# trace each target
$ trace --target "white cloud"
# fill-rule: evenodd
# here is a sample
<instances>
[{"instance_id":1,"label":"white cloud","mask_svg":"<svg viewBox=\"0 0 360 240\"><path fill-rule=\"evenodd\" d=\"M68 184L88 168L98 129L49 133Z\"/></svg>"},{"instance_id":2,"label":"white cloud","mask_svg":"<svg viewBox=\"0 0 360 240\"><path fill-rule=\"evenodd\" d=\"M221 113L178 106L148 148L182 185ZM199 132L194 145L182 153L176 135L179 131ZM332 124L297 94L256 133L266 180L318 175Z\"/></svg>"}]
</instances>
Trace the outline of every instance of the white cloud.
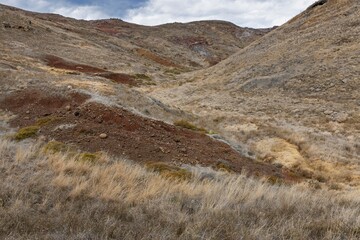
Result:
<instances>
[{"instance_id":1,"label":"white cloud","mask_svg":"<svg viewBox=\"0 0 360 240\"><path fill-rule=\"evenodd\" d=\"M257 27L270 27L276 25L280 25L284 23L292 17L304 10L316 0L251 0L200 0L196 1L190 0L149 0L144 6L139 8L128 10L124 20L145 25L156 25L171 22L186 22L200 20L225 20L230 21L240 26Z\"/></svg>"},{"instance_id":2,"label":"white cloud","mask_svg":"<svg viewBox=\"0 0 360 240\"><path fill-rule=\"evenodd\" d=\"M97 6L87 5L77 5L65 0L52 1L50 0L0 0L0 3L21 8L32 11L41 12L52 13L56 13L61 15L78 19L82 19L89 20L95 19L110 18L103 9Z\"/></svg>"},{"instance_id":3,"label":"white cloud","mask_svg":"<svg viewBox=\"0 0 360 240\"><path fill-rule=\"evenodd\" d=\"M240 26L255 27L269 27L282 24L311 5L315 0L196 0L147 0L88 0L87 3L77 3L73 0L0 0L1 3L33 11L57 13L66 16L85 20L114 17L119 17L127 21L145 25L156 25L171 22L186 22L200 20L224 20L232 22ZM132 6L141 5L143 6L133 9L126 9ZM144 5L141 1L145 1Z\"/></svg>"},{"instance_id":4,"label":"white cloud","mask_svg":"<svg viewBox=\"0 0 360 240\"><path fill-rule=\"evenodd\" d=\"M53 9L53 13L56 13L61 15L78 19L92 20L97 19L102 19L109 18L109 16L101 10L101 8L94 6L70 6L68 7L61 7Z\"/></svg>"}]
</instances>

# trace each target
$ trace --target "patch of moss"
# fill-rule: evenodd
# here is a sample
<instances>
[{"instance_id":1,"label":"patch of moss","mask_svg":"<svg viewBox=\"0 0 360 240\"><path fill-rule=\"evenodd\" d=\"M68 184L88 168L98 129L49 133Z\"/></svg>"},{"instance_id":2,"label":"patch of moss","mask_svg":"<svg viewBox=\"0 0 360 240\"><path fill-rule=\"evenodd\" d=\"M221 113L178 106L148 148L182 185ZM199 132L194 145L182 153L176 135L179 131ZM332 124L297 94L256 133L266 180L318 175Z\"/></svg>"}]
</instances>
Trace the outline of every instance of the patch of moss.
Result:
<instances>
[{"instance_id":1,"label":"patch of moss","mask_svg":"<svg viewBox=\"0 0 360 240\"><path fill-rule=\"evenodd\" d=\"M146 164L146 168L150 170L158 173L163 177L169 179L182 181L191 179L192 175L188 170L161 162L151 162Z\"/></svg>"},{"instance_id":2,"label":"patch of moss","mask_svg":"<svg viewBox=\"0 0 360 240\"><path fill-rule=\"evenodd\" d=\"M59 119L57 118L52 116L49 116L45 117L37 119L35 124L40 127L45 126Z\"/></svg>"},{"instance_id":3,"label":"patch of moss","mask_svg":"<svg viewBox=\"0 0 360 240\"><path fill-rule=\"evenodd\" d=\"M32 137L36 135L40 128L39 126L28 126L23 128L22 128L18 130L18 132L14 135L14 139L18 141L24 140L24 139Z\"/></svg>"},{"instance_id":4,"label":"patch of moss","mask_svg":"<svg viewBox=\"0 0 360 240\"><path fill-rule=\"evenodd\" d=\"M61 152L65 152L69 150L69 147L65 144L61 142L55 141L49 141L44 147L44 152L47 153L52 153L52 154Z\"/></svg>"},{"instance_id":5,"label":"patch of moss","mask_svg":"<svg viewBox=\"0 0 360 240\"><path fill-rule=\"evenodd\" d=\"M206 134L207 133L209 132L205 129L204 128L200 128L192 124L185 120L177 120L179 121L175 121L174 124L176 126L188 129L195 131L201 132Z\"/></svg>"}]
</instances>

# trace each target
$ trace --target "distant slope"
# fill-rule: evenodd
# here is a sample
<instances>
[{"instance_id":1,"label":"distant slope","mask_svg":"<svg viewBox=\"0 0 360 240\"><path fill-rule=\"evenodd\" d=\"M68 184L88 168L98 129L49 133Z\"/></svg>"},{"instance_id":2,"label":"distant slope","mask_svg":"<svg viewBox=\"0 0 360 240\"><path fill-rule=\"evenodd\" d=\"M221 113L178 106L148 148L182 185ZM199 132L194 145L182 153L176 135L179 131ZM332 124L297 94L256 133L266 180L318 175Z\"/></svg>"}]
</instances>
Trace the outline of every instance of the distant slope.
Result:
<instances>
[{"instance_id":1,"label":"distant slope","mask_svg":"<svg viewBox=\"0 0 360 240\"><path fill-rule=\"evenodd\" d=\"M356 0L328 0L321 4L315 4L301 14L256 42L212 68L199 73L196 77L203 83L201 88L211 88L215 85L224 91L235 94L239 92L260 92L279 91L301 97L309 97L324 98L335 101L342 100L356 100L359 95L360 73L360 2Z\"/></svg>"},{"instance_id":2,"label":"distant slope","mask_svg":"<svg viewBox=\"0 0 360 240\"><path fill-rule=\"evenodd\" d=\"M272 29L259 29L241 28L231 23L219 21L206 21L183 24L175 23L152 27L147 27L129 23L116 19L89 21L77 20L54 14L33 13L10 7L0 5L0 20L3 24L0 29L0 40L4 45L4 49L11 49L10 43L15 39L26 46L27 50L26 54L35 57L44 54L60 55L60 57L114 70L128 72L135 72L157 74L157 78L166 78L173 74L199 69L213 65L229 56L269 32Z\"/></svg>"}]
</instances>

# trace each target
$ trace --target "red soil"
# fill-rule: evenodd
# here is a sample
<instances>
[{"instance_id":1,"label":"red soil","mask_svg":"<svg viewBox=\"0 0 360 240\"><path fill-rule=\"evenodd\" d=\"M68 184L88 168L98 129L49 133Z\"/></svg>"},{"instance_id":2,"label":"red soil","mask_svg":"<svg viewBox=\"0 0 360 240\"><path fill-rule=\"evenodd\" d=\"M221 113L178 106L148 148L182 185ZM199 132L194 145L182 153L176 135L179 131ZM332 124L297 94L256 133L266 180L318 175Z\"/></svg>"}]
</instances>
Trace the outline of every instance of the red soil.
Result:
<instances>
[{"instance_id":1,"label":"red soil","mask_svg":"<svg viewBox=\"0 0 360 240\"><path fill-rule=\"evenodd\" d=\"M245 171L252 175L273 177L291 181L298 179L294 174L286 170L245 158L225 143L213 139L204 134L177 127L158 121L142 117L120 108L114 108L91 102L86 102L88 96L73 92L64 94L32 89L34 90L22 90L0 98L0 108L12 111L18 116L11 121L12 127L22 127L35 124L36 120L46 116L57 120L41 127L40 134L48 138L78 146L82 150L91 152L104 151L116 156L123 156L138 162L158 161L176 164L182 163L193 164L199 164L205 166L215 166L221 163L237 172ZM74 128L60 129L55 127L65 124L73 124ZM109 136L104 140L98 136L103 132ZM66 110L67 105L71 105L71 110Z\"/></svg>"},{"instance_id":2,"label":"red soil","mask_svg":"<svg viewBox=\"0 0 360 240\"><path fill-rule=\"evenodd\" d=\"M48 66L57 68L62 69L80 72L90 74L94 74L111 80L117 83L126 84L132 86L136 86L137 84L135 79L130 75L122 73L116 73L108 71L102 69L87 65L75 63L73 62L67 61L59 57L51 55L47 55L43 58L47 63Z\"/></svg>"}]
</instances>

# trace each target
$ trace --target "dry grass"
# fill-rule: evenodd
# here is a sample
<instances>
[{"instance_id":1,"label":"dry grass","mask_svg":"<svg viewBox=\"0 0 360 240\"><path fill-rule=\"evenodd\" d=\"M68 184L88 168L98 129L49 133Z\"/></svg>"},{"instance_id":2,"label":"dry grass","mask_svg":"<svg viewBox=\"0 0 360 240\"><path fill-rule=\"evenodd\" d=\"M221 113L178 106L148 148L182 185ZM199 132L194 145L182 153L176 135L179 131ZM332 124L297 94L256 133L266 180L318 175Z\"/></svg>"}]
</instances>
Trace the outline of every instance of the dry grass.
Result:
<instances>
[{"instance_id":1,"label":"dry grass","mask_svg":"<svg viewBox=\"0 0 360 240\"><path fill-rule=\"evenodd\" d=\"M241 175L230 174L201 168L192 168L192 178L186 181L173 181L145 168L120 159L106 157L106 161L87 162L77 161L78 157L61 153L50 154L41 151L42 145L0 140L0 218L0 239L7 239L360 239L360 207L359 192L340 193L329 191L310 191L298 186L269 185L265 182L247 178Z\"/></svg>"}]
</instances>

